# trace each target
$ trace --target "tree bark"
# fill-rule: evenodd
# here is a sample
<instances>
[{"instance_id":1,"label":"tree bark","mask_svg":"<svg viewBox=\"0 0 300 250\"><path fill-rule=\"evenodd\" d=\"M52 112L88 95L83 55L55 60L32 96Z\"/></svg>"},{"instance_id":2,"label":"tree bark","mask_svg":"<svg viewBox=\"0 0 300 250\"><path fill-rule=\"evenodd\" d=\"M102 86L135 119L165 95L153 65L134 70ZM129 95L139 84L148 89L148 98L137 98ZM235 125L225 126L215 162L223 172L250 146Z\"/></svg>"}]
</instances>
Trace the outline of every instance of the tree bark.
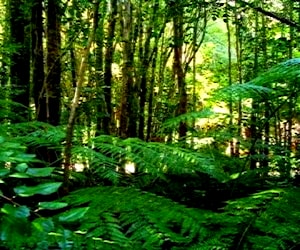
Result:
<instances>
[{"instance_id":1,"label":"tree bark","mask_svg":"<svg viewBox=\"0 0 300 250\"><path fill-rule=\"evenodd\" d=\"M114 51L114 40L116 23L116 19L118 7L118 3L117 0L111 0L111 11L108 22L107 40L106 41L104 61L104 97L106 105L106 114L104 118L103 119L103 127L106 134L110 134L112 130L112 102L111 104L112 98L112 67Z\"/></svg>"},{"instance_id":2,"label":"tree bark","mask_svg":"<svg viewBox=\"0 0 300 250\"><path fill-rule=\"evenodd\" d=\"M10 0L10 31L11 29L10 38L10 42L13 49L11 53L10 75L11 79L11 87L13 91L11 91L11 96L13 101L18 103L22 105L13 105L12 110L16 115L13 117L11 117L12 122L29 121L29 94L30 86L29 88L30 70L30 55L29 36L26 35L29 27L29 17L28 19L26 13L24 10L25 7L23 1L19 0Z\"/></svg>"},{"instance_id":3,"label":"tree bark","mask_svg":"<svg viewBox=\"0 0 300 250\"><path fill-rule=\"evenodd\" d=\"M43 18L42 16L43 8L42 4L43 0L34 0L32 8L32 17L31 22L32 28L31 32L32 32L32 70L33 74L32 78L33 84L33 94L35 103L36 113L40 114L39 110L41 107L41 103L44 99L39 97L42 91L44 82L44 63L43 40ZM37 114L37 120L41 121L42 119Z\"/></svg>"},{"instance_id":4,"label":"tree bark","mask_svg":"<svg viewBox=\"0 0 300 250\"><path fill-rule=\"evenodd\" d=\"M94 4L93 17L93 26L88 38L88 41L86 46L82 52L82 56L78 72L76 87L73 100L72 101L70 113L67 126L66 133L66 142L64 150L64 176L63 191L66 195L69 191L69 180L72 163L71 160L72 155L71 151L72 147L72 142L74 131L74 127L75 123L76 113L78 106L84 80L90 49L94 40L95 34L97 28L98 20L98 13L100 0L96 0Z\"/></svg>"},{"instance_id":5,"label":"tree bark","mask_svg":"<svg viewBox=\"0 0 300 250\"><path fill-rule=\"evenodd\" d=\"M177 110L177 115L185 114L187 111L187 97L185 77L183 69L182 61L183 43L184 36L183 27L183 1L177 1L173 3L173 18L174 52L174 72L177 80L177 84L179 95L179 102ZM185 122L181 122L179 126L179 138L184 139L187 134L187 125Z\"/></svg>"},{"instance_id":6,"label":"tree bark","mask_svg":"<svg viewBox=\"0 0 300 250\"><path fill-rule=\"evenodd\" d=\"M137 137L137 118L136 91L136 87L135 82L133 77L134 63L133 61L134 57L134 46L133 41L134 39L132 23L133 19L132 14L132 5L130 1L124 1L123 5L121 25L123 42L123 65L122 69L123 83L123 88L121 100L121 106L120 125L119 134L121 138L133 137Z\"/></svg>"},{"instance_id":7,"label":"tree bark","mask_svg":"<svg viewBox=\"0 0 300 250\"><path fill-rule=\"evenodd\" d=\"M60 84L61 78L61 42L60 27L61 11L59 6L60 2L57 0L48 0L47 13L47 73L44 84L44 88L41 93L41 97L43 100L40 107L38 116L39 120L48 122L53 125L58 125L60 121L61 105L60 101L61 93L61 88Z\"/></svg>"}]
</instances>

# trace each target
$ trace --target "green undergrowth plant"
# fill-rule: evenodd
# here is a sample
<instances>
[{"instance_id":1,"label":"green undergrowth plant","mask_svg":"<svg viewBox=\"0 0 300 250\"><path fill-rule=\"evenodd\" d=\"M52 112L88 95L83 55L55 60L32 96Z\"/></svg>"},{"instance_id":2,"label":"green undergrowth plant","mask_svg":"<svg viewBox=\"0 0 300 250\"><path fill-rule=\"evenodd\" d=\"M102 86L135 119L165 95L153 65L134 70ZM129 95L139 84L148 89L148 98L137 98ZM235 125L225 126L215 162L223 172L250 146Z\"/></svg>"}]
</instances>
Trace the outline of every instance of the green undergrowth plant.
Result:
<instances>
[{"instance_id":1,"label":"green undergrowth plant","mask_svg":"<svg viewBox=\"0 0 300 250\"><path fill-rule=\"evenodd\" d=\"M51 221L44 220L37 211L41 209L50 209L56 204L49 201L57 199L57 195L51 196L57 192L62 183L53 181L52 177L55 169L50 167L36 168L34 163L38 162L34 155L26 153L26 146L20 143L14 138L0 136L0 141L1 145L0 152L0 198L1 202L0 209L0 246L4 249L24 249L32 244L37 244L37 238L35 241L29 240L33 233L42 234L44 229L46 233L50 231L46 228L51 225ZM39 240L44 240L40 238Z\"/></svg>"},{"instance_id":2,"label":"green undergrowth plant","mask_svg":"<svg viewBox=\"0 0 300 250\"><path fill-rule=\"evenodd\" d=\"M155 179L164 178L166 174L183 174L204 173L221 182L226 182L229 178L216 159L206 152L201 153L193 150L181 148L175 145L171 145L152 142L145 142L135 138L131 138L124 140L110 136L100 136L93 139L92 144L93 148L78 146L73 148L73 155L82 155L82 157L88 159L90 166L90 171L92 171L102 179L106 179L112 183L117 184L125 170L128 163L133 164L134 168L132 175L137 183L139 188L146 186Z\"/></svg>"},{"instance_id":3,"label":"green undergrowth plant","mask_svg":"<svg viewBox=\"0 0 300 250\"><path fill-rule=\"evenodd\" d=\"M214 212L192 208L188 208L168 199L130 187L96 187L77 190L62 200L72 206L71 210L57 216L64 226L74 234L69 236L74 242L75 249L80 249L83 245L95 249L273 249L292 249L300 245L298 225L300 190L295 188L285 189L272 189L254 194L248 197L228 201L226 206L218 212Z\"/></svg>"},{"instance_id":4,"label":"green undergrowth plant","mask_svg":"<svg viewBox=\"0 0 300 250\"><path fill-rule=\"evenodd\" d=\"M228 177L208 152L199 152L171 145L143 142L137 139L122 140L111 136L102 136L95 138L91 144L94 148L74 146L74 152L80 153L89 158L90 167L102 178L106 178L111 181L110 185L103 186L93 182L94 187L73 188L73 192L59 200L56 194L61 184L55 180L55 168L45 166L41 168L35 167L36 157L26 152L25 142L19 143L18 138L2 136L0 154L0 191L1 204L0 209L0 245L2 249L170 249L290 249L298 247L299 201L300 192L298 188L289 188L264 191L233 200L229 200L214 211L206 210L184 205L184 201L173 202L164 191L166 187L162 185L160 195L153 193L151 189L145 191L149 185L157 180L169 180L170 188L177 186L185 189L190 174L202 173L211 177L220 183L227 181ZM137 182L134 175L121 172L118 168L123 167L128 161L136 163L137 174L141 179ZM196 175L195 184L185 194L195 193L197 182L205 181ZM119 183L124 176L129 180L125 183ZM169 178L168 174L179 178Z\"/></svg>"}]
</instances>

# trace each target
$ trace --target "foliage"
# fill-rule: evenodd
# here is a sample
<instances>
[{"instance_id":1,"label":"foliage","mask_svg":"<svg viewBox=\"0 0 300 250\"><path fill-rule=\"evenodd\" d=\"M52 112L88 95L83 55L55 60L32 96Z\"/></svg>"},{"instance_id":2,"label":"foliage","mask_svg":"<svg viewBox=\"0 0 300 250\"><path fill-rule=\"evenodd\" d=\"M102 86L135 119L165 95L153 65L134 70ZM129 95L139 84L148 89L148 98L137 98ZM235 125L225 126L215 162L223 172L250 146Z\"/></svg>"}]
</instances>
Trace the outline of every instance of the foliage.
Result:
<instances>
[{"instance_id":1,"label":"foliage","mask_svg":"<svg viewBox=\"0 0 300 250\"><path fill-rule=\"evenodd\" d=\"M215 168L208 167L209 156L179 148L175 145L167 145L159 143L148 143L135 139L123 140L108 136L99 136L93 142L95 149L82 151L83 156L90 156L91 170L94 169L100 177L110 179L113 172L118 175L118 181L112 186L85 187L75 191L61 199L57 199L53 195L61 184L51 181L54 172L54 168L34 168L35 158L25 152L26 147L2 137L1 162L1 198L4 202L1 207L1 247L11 249L27 248L44 249L55 247L62 249L80 249L84 247L96 249L126 249L131 248L162 249L203 249L222 248L259 249L263 248L276 249L286 249L297 245L299 236L298 232L299 188L272 189L253 194L247 197L227 201L227 205L217 212L184 206L165 197L139 189L150 185L158 177L163 179L163 174L182 175L199 171L223 181L225 176ZM149 181L142 184L136 184L134 174L123 174L114 167L122 158L136 163L140 173L147 173ZM125 178L132 187L116 186ZM110 166L109 174L103 176L103 169ZM8 188L8 182L10 187L15 184L13 190ZM18 198L11 198L14 194Z\"/></svg>"},{"instance_id":2,"label":"foliage","mask_svg":"<svg viewBox=\"0 0 300 250\"><path fill-rule=\"evenodd\" d=\"M145 1L130 0L88 1L24 1L21 5L18 1L0 2L0 88L0 249L284 249L296 249L300 247L298 226L300 205L299 174L300 145L299 70L298 25L292 20L300 15L299 2L288 0L247 2L243 1L172 0L168 1L153 0Z\"/></svg>"}]
</instances>

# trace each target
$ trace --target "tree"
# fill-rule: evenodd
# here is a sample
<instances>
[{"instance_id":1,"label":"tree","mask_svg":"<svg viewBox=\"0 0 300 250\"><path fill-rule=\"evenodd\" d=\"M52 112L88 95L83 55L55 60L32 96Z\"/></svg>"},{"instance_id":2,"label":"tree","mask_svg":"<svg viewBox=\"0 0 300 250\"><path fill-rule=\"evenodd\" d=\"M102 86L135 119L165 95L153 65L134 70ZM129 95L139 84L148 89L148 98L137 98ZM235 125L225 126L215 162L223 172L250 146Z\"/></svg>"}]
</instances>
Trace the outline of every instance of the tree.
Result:
<instances>
[{"instance_id":1,"label":"tree","mask_svg":"<svg viewBox=\"0 0 300 250\"><path fill-rule=\"evenodd\" d=\"M11 58L10 65L10 75L12 94L12 100L20 104L21 105L13 106L13 110L18 116L12 119L13 122L24 121L29 121L29 93L30 85L29 87L30 65L30 54L29 45L30 37L26 34L28 34L29 24L29 20L27 8L28 7L23 1L13 0L9 2L10 10L10 45L12 49L10 57Z\"/></svg>"},{"instance_id":2,"label":"tree","mask_svg":"<svg viewBox=\"0 0 300 250\"><path fill-rule=\"evenodd\" d=\"M60 24L61 13L60 4L59 0L49 0L47 7L47 71L42 92L39 94L44 98L40 102L39 114L38 115L42 121L46 121L53 125L57 125L60 123L61 103L61 88L60 84L61 78L61 37L60 30L61 22Z\"/></svg>"},{"instance_id":3,"label":"tree","mask_svg":"<svg viewBox=\"0 0 300 250\"><path fill-rule=\"evenodd\" d=\"M137 95L137 86L133 75L134 69L134 57L135 47L134 45L137 37L135 33L135 28L133 25L133 5L130 0L124 2L121 6L121 28L123 43L123 59L122 71L123 83L121 101L121 109L120 122L119 135L123 138L132 137L136 137L137 133Z\"/></svg>"},{"instance_id":4,"label":"tree","mask_svg":"<svg viewBox=\"0 0 300 250\"><path fill-rule=\"evenodd\" d=\"M35 0L32 4L31 14L32 12L31 21L31 35L32 65L33 77L32 75L33 87L33 95L35 103L35 107L37 111L37 120L46 121L45 117L45 111L43 107L45 108L46 104L45 98L43 96L43 91L45 78L44 69L44 58L43 35L44 28L43 19L43 0Z\"/></svg>"}]
</instances>

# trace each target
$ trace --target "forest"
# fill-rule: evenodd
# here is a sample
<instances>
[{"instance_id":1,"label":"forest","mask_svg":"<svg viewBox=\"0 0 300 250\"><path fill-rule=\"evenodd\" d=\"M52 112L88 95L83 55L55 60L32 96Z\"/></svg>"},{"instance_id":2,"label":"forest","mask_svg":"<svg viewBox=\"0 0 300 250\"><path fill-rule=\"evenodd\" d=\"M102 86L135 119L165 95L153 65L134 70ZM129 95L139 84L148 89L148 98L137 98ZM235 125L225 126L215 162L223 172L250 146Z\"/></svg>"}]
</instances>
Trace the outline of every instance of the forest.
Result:
<instances>
[{"instance_id":1,"label":"forest","mask_svg":"<svg viewBox=\"0 0 300 250\"><path fill-rule=\"evenodd\" d=\"M300 249L300 99L298 95L300 86L300 1L287 0L15 0L0 0L0 238L0 249L76 249L135 249L255 250Z\"/></svg>"}]
</instances>

